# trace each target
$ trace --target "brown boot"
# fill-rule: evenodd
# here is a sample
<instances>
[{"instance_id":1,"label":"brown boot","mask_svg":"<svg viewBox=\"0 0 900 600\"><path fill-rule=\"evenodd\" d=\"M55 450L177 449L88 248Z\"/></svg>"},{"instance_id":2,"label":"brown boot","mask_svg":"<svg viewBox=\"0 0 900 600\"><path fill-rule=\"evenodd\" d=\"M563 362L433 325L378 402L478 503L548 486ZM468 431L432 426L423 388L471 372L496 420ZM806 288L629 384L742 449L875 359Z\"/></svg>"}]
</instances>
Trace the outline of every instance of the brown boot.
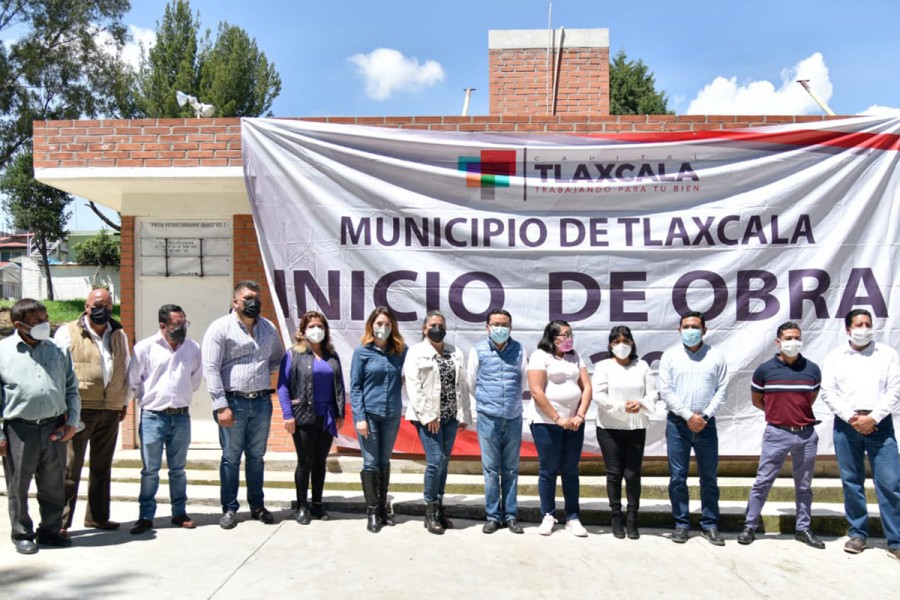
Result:
<instances>
[{"instance_id":1,"label":"brown boot","mask_svg":"<svg viewBox=\"0 0 900 600\"><path fill-rule=\"evenodd\" d=\"M430 533L441 535L444 533L445 529L440 522L438 516L438 502L428 502L426 504L424 526Z\"/></svg>"}]
</instances>

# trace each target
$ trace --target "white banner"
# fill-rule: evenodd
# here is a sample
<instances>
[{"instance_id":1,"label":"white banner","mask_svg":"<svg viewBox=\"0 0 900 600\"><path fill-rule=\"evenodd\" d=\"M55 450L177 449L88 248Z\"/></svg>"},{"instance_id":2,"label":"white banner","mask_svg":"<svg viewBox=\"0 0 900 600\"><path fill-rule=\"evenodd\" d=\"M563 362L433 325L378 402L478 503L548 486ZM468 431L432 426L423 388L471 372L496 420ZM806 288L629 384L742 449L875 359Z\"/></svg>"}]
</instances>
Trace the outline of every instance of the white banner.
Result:
<instances>
[{"instance_id":1,"label":"white banner","mask_svg":"<svg viewBox=\"0 0 900 600\"><path fill-rule=\"evenodd\" d=\"M379 304L394 309L408 343L418 342L425 311L440 308L448 317L449 340L466 351L483 336L486 313L501 306L513 313L513 336L533 351L547 321L560 318L572 323L576 348L589 366L604 357L611 325L626 324L634 331L638 352L654 366L663 350L681 343L676 329L682 312L696 309L707 314L707 342L724 352L730 369L727 400L717 416L721 455L758 455L764 419L750 403L750 376L756 366L773 355L776 326L791 319L803 327L804 355L821 365L828 350L846 341L842 316L854 306L873 312L879 341L900 347L900 323L897 319L900 252L898 174L900 119L855 118L748 130L611 135L607 137L430 132L265 119L243 119L242 140L247 187L269 282L278 297L277 310L285 341L291 340L300 314L315 309L328 316L334 341L347 370L368 313ZM648 455L664 455L664 409L661 405L648 434ZM817 402L821 454L832 454L831 415ZM588 429L586 449L597 449L592 426Z\"/></svg>"}]
</instances>

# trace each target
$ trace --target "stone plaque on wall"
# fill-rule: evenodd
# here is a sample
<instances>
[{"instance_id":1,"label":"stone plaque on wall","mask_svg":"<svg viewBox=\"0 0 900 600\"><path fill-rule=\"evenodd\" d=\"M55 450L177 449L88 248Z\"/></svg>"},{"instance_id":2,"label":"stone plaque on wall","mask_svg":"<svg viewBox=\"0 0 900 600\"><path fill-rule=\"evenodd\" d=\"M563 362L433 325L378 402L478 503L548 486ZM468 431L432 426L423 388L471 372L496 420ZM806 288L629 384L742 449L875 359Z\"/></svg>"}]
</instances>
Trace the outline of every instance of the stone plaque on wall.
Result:
<instances>
[{"instance_id":1,"label":"stone plaque on wall","mask_svg":"<svg viewBox=\"0 0 900 600\"><path fill-rule=\"evenodd\" d=\"M232 276L232 249L233 239L232 224L230 220L165 220L156 219L141 221L140 236L140 276Z\"/></svg>"}]
</instances>

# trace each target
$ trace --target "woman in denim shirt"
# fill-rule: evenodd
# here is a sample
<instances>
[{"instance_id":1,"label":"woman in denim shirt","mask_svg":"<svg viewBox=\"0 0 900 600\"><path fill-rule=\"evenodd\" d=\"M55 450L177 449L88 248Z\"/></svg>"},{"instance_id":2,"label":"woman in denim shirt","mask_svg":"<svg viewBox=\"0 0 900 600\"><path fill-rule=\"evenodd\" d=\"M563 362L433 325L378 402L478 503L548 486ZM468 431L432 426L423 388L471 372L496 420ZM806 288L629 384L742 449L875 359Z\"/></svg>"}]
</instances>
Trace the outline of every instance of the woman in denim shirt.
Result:
<instances>
[{"instance_id":1,"label":"woman in denim shirt","mask_svg":"<svg viewBox=\"0 0 900 600\"><path fill-rule=\"evenodd\" d=\"M350 381L351 406L363 462L363 469L360 474L367 508L367 530L377 534L383 525L393 526L395 522L387 509L387 495L390 477L390 459L399 428L401 413L402 366L407 353L407 348L402 337L395 317L391 310L385 307L377 307L368 317L360 345L354 352L351 368Z\"/></svg>"}]
</instances>

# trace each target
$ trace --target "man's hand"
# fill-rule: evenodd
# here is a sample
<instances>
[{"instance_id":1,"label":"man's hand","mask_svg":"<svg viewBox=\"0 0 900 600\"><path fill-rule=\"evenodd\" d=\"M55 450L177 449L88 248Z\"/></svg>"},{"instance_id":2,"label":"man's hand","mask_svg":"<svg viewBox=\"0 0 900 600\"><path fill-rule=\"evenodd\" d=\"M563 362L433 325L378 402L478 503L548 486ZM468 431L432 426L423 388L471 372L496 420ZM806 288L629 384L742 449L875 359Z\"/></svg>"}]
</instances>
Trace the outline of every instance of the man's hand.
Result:
<instances>
[{"instance_id":1,"label":"man's hand","mask_svg":"<svg viewBox=\"0 0 900 600\"><path fill-rule=\"evenodd\" d=\"M119 422L122 422L126 418L128 409L128 405L124 405L126 406L123 406L120 412L119 418Z\"/></svg>"},{"instance_id":2,"label":"man's hand","mask_svg":"<svg viewBox=\"0 0 900 600\"><path fill-rule=\"evenodd\" d=\"M854 415L849 422L854 429L856 431L862 435L869 435L877 429L877 422L871 416L865 415Z\"/></svg>"},{"instance_id":3,"label":"man's hand","mask_svg":"<svg viewBox=\"0 0 900 600\"><path fill-rule=\"evenodd\" d=\"M7 455L8 444L7 440L3 439L4 440L0 440L0 457L3 457Z\"/></svg>"},{"instance_id":4,"label":"man's hand","mask_svg":"<svg viewBox=\"0 0 900 600\"><path fill-rule=\"evenodd\" d=\"M230 408L226 407L217 410L217 421L220 426L227 428L231 428L234 423L234 417L232 412Z\"/></svg>"},{"instance_id":5,"label":"man's hand","mask_svg":"<svg viewBox=\"0 0 900 600\"><path fill-rule=\"evenodd\" d=\"M687 421L687 425L692 432L696 433L700 432L707 427L707 422L702 415L697 414L693 414Z\"/></svg>"},{"instance_id":6,"label":"man's hand","mask_svg":"<svg viewBox=\"0 0 900 600\"><path fill-rule=\"evenodd\" d=\"M77 432L77 428L73 426L68 425L64 425L55 431L51 435L51 441L62 442L66 442L72 439Z\"/></svg>"}]
</instances>

